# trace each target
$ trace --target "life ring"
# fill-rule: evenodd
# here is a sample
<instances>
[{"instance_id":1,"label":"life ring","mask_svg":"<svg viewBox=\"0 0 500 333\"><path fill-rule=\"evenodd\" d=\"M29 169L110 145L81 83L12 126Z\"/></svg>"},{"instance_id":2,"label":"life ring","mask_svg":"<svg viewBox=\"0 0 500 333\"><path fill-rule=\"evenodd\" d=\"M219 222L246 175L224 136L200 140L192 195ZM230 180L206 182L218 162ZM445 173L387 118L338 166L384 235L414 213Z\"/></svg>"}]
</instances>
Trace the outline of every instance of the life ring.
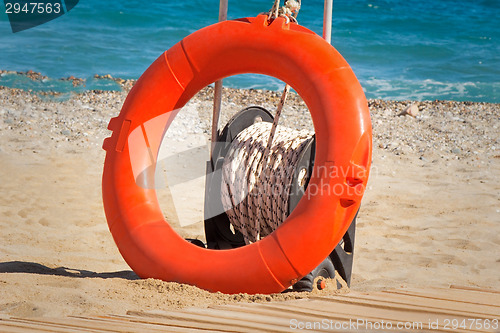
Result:
<instances>
[{"instance_id":1,"label":"life ring","mask_svg":"<svg viewBox=\"0 0 500 333\"><path fill-rule=\"evenodd\" d=\"M314 269L333 249L347 230L358 209L368 177L371 159L371 124L367 103L362 88L348 64L334 48L313 32L299 25L277 18L270 25L265 14L254 17L222 22L206 27L188 36L160 56L139 79L127 97L118 117L111 119L108 128L114 132L103 143L106 154L102 185L104 206L109 228L122 255L131 268L142 278L154 278L194 285L207 290L228 293L270 293L281 292ZM243 73L257 73L275 77L290 84L304 100L310 111L315 129L317 144L314 171L307 190L295 210L275 232L260 241L240 248L228 250L209 250L194 245L181 238L164 218L154 189L138 184L136 167L154 168L154 164L165 129L180 108L205 86L222 78ZM154 172L143 176L145 183L153 181Z\"/></svg>"}]
</instances>

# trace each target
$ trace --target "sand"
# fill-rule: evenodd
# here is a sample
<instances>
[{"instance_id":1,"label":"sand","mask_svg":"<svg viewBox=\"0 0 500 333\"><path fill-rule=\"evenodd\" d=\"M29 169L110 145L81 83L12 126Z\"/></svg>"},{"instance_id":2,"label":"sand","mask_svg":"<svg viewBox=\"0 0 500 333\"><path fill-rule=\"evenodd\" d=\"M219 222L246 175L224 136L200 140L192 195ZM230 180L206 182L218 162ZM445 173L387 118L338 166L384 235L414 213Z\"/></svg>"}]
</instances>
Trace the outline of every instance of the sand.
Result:
<instances>
[{"instance_id":1,"label":"sand","mask_svg":"<svg viewBox=\"0 0 500 333\"><path fill-rule=\"evenodd\" d=\"M111 133L105 129L110 118L117 115L127 92L89 92L58 101L52 96L38 96L28 92L0 87L0 241L0 314L26 317L35 316L57 317L71 315L124 314L128 311L159 310L236 302L265 302L310 297L309 293L288 293L276 295L228 295L207 292L191 286L137 278L121 257L108 230L101 200L101 176L105 153L101 148L102 140ZM370 102L374 132L373 168L358 220L352 290L370 291L401 287L423 288L456 285L496 289L500 287L500 144L499 140L500 105L475 103L441 102L422 102L417 107L419 111L416 117L397 115L415 102L390 102L374 100ZM169 137L181 147L196 148L209 135L211 90L207 89L198 95L179 115ZM171 192L163 186L158 191L166 214L182 236L203 238L202 223L192 223L181 229L181 219L201 220L202 212L200 206L168 202ZM277 93L225 89L222 121L246 105L258 104L271 108L280 97ZM307 111L298 97L292 96L284 111L282 120L285 125L311 129ZM332 287L324 291L315 291L313 295L335 293ZM199 188L193 196L200 200ZM201 149L198 158L206 153Z\"/></svg>"}]
</instances>

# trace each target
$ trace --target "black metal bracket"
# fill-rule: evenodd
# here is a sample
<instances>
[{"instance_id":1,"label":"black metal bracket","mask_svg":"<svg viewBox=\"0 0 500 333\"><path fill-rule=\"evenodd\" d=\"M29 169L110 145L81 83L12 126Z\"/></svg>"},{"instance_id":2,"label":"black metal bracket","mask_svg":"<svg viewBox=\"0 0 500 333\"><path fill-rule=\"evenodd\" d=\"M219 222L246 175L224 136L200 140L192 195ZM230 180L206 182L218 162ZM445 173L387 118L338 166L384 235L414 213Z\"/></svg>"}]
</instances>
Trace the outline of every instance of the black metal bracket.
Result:
<instances>
[{"instance_id":1,"label":"black metal bracket","mask_svg":"<svg viewBox=\"0 0 500 333\"><path fill-rule=\"evenodd\" d=\"M222 166L226 155L232 142L241 131L255 123L260 121L269 122L273 122L273 117L266 109L256 106L252 106L246 108L239 112L226 124L219 137L219 141L215 146L211 160L207 162L207 172L205 190L205 204L204 208L205 216L205 232L207 243L207 248L214 249L230 249L246 245L243 236L240 232L231 230L229 220L223 209L221 200Z\"/></svg>"}]
</instances>

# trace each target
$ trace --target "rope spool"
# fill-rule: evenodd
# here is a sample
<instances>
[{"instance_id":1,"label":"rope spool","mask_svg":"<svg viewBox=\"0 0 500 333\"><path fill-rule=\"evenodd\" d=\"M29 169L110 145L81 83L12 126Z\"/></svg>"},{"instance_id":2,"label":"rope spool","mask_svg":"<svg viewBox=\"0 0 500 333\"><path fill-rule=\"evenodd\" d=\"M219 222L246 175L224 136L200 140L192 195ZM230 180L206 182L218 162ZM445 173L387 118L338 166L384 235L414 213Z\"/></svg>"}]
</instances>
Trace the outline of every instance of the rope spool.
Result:
<instances>
[{"instance_id":1,"label":"rope spool","mask_svg":"<svg viewBox=\"0 0 500 333\"><path fill-rule=\"evenodd\" d=\"M277 125L272 142L268 149L267 145L273 125L267 122L258 122L248 127L238 134L231 144L223 165L222 174L221 195L223 206L233 227L242 233L246 243L254 242L270 234L285 220L289 213L288 207L290 190L299 158L313 138L314 133L306 130L300 131Z\"/></svg>"}]
</instances>

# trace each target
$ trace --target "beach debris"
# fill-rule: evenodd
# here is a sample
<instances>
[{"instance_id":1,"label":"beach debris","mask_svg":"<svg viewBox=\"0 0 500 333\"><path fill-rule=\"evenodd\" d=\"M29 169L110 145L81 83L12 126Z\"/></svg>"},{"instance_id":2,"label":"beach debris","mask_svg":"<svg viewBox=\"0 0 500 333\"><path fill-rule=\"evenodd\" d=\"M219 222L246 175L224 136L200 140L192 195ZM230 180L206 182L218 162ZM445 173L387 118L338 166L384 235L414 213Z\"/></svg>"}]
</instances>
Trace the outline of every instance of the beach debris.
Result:
<instances>
[{"instance_id":1,"label":"beach debris","mask_svg":"<svg viewBox=\"0 0 500 333\"><path fill-rule=\"evenodd\" d=\"M49 77L45 76L38 72L32 71L34 70L29 70L25 72L21 71L12 71L2 70L0 73L1 76L14 74L15 75L25 76L34 81L41 81L49 79L47 78Z\"/></svg>"},{"instance_id":2,"label":"beach debris","mask_svg":"<svg viewBox=\"0 0 500 333\"><path fill-rule=\"evenodd\" d=\"M42 75L42 74L38 72L34 72L33 70L28 70L26 73L25 71L24 75L33 80L42 80L47 78L47 77ZM17 74L23 74L22 72L21 72Z\"/></svg>"},{"instance_id":3,"label":"beach debris","mask_svg":"<svg viewBox=\"0 0 500 333\"><path fill-rule=\"evenodd\" d=\"M79 85L85 86L85 84L86 80L81 78L77 78L72 75L66 78L62 78L59 80L66 81L71 81L73 86L74 87L81 86Z\"/></svg>"},{"instance_id":4,"label":"beach debris","mask_svg":"<svg viewBox=\"0 0 500 333\"><path fill-rule=\"evenodd\" d=\"M0 70L0 76L11 75L17 75L24 76L34 81L40 81L45 82L49 80L48 76L43 75L39 72L36 72L32 70L29 70L25 72L21 71L12 71ZM73 76L70 76L66 78L61 78L58 80L65 81L71 81L73 85L73 87L76 87L81 85L85 86L85 84L86 80L81 78L77 78Z\"/></svg>"},{"instance_id":5,"label":"beach debris","mask_svg":"<svg viewBox=\"0 0 500 333\"><path fill-rule=\"evenodd\" d=\"M418 103L413 103L400 113L399 112L398 116L405 116L410 115L408 116L416 117L417 116L419 112L419 108L418 107L419 103L417 102Z\"/></svg>"},{"instance_id":6,"label":"beach debris","mask_svg":"<svg viewBox=\"0 0 500 333\"><path fill-rule=\"evenodd\" d=\"M109 74L102 75L96 74L95 73L94 78L99 79L109 79L113 80L114 78Z\"/></svg>"},{"instance_id":7,"label":"beach debris","mask_svg":"<svg viewBox=\"0 0 500 333\"><path fill-rule=\"evenodd\" d=\"M104 79L111 80L115 82L121 86L125 91L130 90L133 86L137 80L131 79L114 78L109 74L102 75L96 74L94 76L95 79Z\"/></svg>"},{"instance_id":8,"label":"beach debris","mask_svg":"<svg viewBox=\"0 0 500 333\"><path fill-rule=\"evenodd\" d=\"M10 75L14 75L18 73L16 71L4 70L0 70L0 76Z\"/></svg>"}]
</instances>

